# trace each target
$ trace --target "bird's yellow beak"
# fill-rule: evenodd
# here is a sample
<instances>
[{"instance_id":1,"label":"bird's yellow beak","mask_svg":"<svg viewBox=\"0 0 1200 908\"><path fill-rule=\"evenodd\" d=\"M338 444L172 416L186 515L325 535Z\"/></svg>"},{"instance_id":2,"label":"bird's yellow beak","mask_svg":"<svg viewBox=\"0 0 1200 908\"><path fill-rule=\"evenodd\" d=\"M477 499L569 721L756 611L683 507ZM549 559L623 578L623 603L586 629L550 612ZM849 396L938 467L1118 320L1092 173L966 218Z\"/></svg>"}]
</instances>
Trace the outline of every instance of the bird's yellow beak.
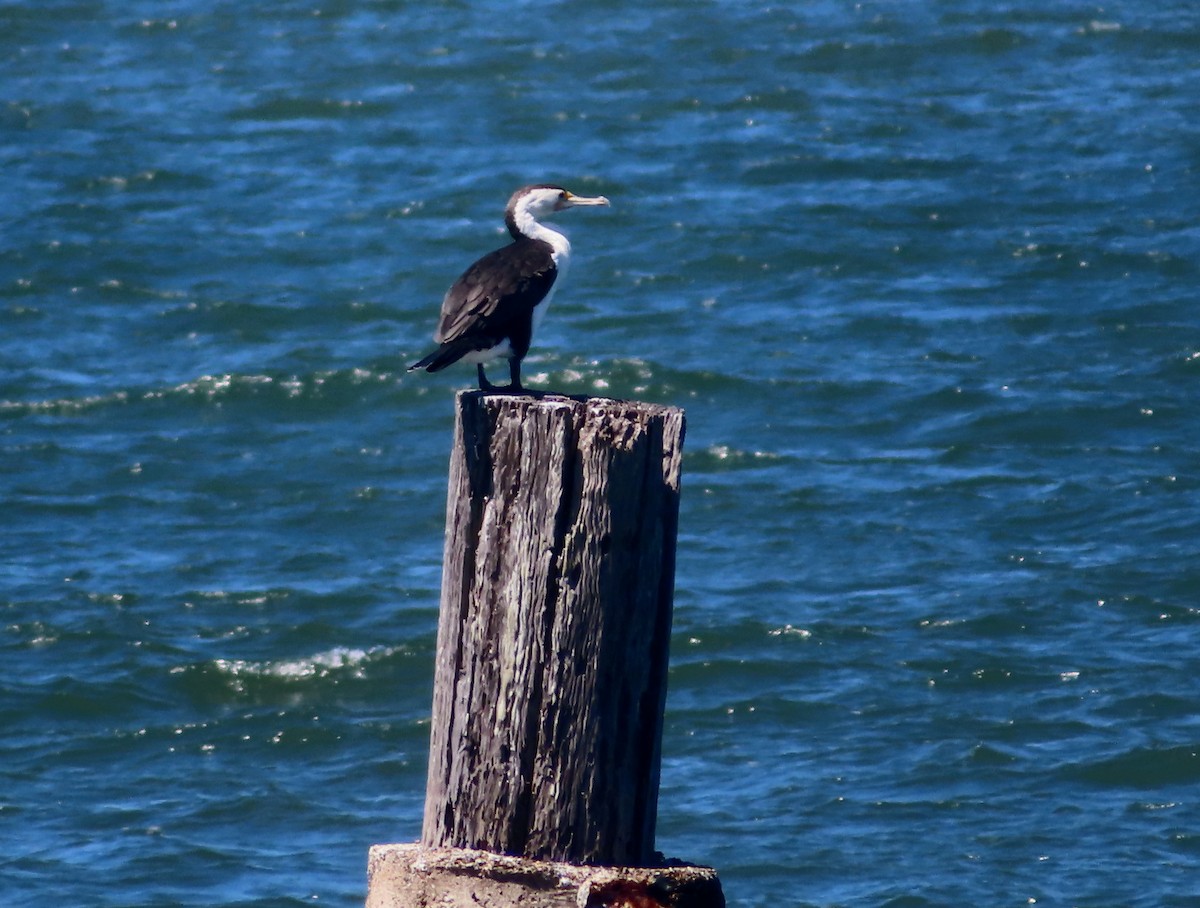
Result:
<instances>
[{"instance_id":1,"label":"bird's yellow beak","mask_svg":"<svg viewBox=\"0 0 1200 908\"><path fill-rule=\"evenodd\" d=\"M564 207L587 206L607 206L610 204L608 199L604 196L590 197L583 197L567 192L564 201Z\"/></svg>"}]
</instances>

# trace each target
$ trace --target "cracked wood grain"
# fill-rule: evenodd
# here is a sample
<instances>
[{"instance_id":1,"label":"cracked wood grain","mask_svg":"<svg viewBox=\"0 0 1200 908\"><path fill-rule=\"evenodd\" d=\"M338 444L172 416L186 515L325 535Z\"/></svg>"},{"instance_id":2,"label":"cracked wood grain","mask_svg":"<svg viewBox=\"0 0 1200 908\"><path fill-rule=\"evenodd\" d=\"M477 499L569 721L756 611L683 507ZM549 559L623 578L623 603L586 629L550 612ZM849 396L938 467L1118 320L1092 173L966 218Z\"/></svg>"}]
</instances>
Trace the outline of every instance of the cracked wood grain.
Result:
<instances>
[{"instance_id":1,"label":"cracked wood grain","mask_svg":"<svg viewBox=\"0 0 1200 908\"><path fill-rule=\"evenodd\" d=\"M450 473L430 759L423 838L428 846L469 848L579 863L638 865L652 860L672 604L684 417L680 409L627 401L493 395L467 391L459 395Z\"/></svg>"}]
</instances>

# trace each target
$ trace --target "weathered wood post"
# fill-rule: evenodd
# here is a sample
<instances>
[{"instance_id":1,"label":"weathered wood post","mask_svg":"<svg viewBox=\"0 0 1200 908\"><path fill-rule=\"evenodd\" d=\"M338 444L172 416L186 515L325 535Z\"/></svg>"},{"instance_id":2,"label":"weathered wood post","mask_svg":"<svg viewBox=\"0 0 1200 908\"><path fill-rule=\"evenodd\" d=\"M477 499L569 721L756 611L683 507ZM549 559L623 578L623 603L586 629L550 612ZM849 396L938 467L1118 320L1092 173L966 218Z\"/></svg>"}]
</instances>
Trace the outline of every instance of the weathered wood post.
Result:
<instances>
[{"instance_id":1,"label":"weathered wood post","mask_svg":"<svg viewBox=\"0 0 1200 908\"><path fill-rule=\"evenodd\" d=\"M719 883L712 869L665 864L654 848L662 727L671 618L684 418L677 408L605 399L515 396L459 393L450 474L429 767L422 841L418 846L375 846L371 851L368 908L485 904L489 906L618 905L640 893L647 905L724 906Z\"/></svg>"}]
</instances>

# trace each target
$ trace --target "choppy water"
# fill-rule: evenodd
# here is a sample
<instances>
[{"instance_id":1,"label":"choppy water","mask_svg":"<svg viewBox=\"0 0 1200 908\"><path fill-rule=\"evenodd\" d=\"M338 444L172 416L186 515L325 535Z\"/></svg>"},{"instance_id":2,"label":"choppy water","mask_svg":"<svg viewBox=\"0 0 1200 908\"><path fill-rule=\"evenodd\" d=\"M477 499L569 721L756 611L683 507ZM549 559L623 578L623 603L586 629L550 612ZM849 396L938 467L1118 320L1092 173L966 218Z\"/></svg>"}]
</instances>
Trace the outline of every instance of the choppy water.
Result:
<instances>
[{"instance_id":1,"label":"choppy water","mask_svg":"<svg viewBox=\"0 0 1200 908\"><path fill-rule=\"evenodd\" d=\"M613 209L569 214L577 261L525 369L531 385L684 405L689 421L659 844L664 852L718 867L731 904L751 906L1200 905L1200 434L1197 430L1200 153L1200 14L1193 3L576 3L359 2L193 3L13 0L0 6L0 903L7 906L274 906L361 903L368 845L419 835L452 393L472 383L471 369L410 377L403 367L426 348L442 291L467 262L499 242L501 206L516 184L549 179L612 198Z\"/></svg>"}]
</instances>

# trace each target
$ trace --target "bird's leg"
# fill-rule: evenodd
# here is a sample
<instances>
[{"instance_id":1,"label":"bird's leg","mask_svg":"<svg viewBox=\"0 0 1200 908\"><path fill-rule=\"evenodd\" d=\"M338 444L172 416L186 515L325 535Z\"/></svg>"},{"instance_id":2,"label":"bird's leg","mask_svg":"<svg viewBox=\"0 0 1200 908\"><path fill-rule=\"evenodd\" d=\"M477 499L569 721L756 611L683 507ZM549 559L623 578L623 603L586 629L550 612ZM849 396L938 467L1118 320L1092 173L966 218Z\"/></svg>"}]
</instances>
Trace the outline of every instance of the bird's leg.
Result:
<instances>
[{"instance_id":1,"label":"bird's leg","mask_svg":"<svg viewBox=\"0 0 1200 908\"><path fill-rule=\"evenodd\" d=\"M524 391L520 378L520 368L521 362L520 358L514 356L509 359L510 376L511 380L507 390L511 392Z\"/></svg>"},{"instance_id":2,"label":"bird's leg","mask_svg":"<svg viewBox=\"0 0 1200 908\"><path fill-rule=\"evenodd\" d=\"M486 378L483 363L477 363L477 373L480 390L487 392L493 392L499 389Z\"/></svg>"}]
</instances>

